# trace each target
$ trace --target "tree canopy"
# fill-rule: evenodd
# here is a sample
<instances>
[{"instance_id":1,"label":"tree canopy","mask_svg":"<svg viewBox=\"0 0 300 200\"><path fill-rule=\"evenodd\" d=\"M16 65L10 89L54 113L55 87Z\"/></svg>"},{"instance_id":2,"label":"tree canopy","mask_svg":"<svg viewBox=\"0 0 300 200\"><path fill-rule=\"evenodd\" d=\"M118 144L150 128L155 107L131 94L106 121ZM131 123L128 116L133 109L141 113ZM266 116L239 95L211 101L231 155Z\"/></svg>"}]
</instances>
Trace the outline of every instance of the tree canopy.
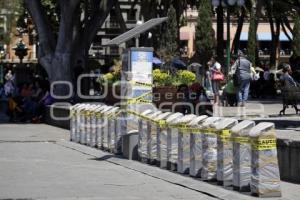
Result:
<instances>
[{"instance_id":1,"label":"tree canopy","mask_svg":"<svg viewBox=\"0 0 300 200\"><path fill-rule=\"evenodd\" d=\"M196 55L204 66L214 54L215 52L215 45L216 43L215 38L215 34L212 25L212 15L213 17L211 1L209 0L202 0L200 5L199 8L196 31Z\"/></svg>"}]
</instances>

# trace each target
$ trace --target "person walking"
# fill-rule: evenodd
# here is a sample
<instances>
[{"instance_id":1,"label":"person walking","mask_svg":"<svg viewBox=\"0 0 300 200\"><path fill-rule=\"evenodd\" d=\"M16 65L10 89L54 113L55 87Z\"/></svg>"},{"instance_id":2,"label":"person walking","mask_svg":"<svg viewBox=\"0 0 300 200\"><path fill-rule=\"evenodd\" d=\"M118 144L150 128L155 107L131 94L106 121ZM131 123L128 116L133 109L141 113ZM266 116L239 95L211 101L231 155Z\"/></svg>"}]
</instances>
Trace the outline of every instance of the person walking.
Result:
<instances>
[{"instance_id":1,"label":"person walking","mask_svg":"<svg viewBox=\"0 0 300 200\"><path fill-rule=\"evenodd\" d=\"M218 62L217 61L215 57L212 57L209 63L210 69L209 68L211 77L212 88L214 95L214 103L215 105L219 105L220 103L220 93L219 95L221 81L225 80L224 79L224 75L221 70L221 64Z\"/></svg>"},{"instance_id":2,"label":"person walking","mask_svg":"<svg viewBox=\"0 0 300 200\"><path fill-rule=\"evenodd\" d=\"M234 74L235 78L236 79L235 84L238 88L237 98L238 100L238 106L244 107L248 99L249 93L250 83L252 79L252 63L244 56L243 52L240 51L238 54L238 58L232 67L232 74Z\"/></svg>"}]
</instances>

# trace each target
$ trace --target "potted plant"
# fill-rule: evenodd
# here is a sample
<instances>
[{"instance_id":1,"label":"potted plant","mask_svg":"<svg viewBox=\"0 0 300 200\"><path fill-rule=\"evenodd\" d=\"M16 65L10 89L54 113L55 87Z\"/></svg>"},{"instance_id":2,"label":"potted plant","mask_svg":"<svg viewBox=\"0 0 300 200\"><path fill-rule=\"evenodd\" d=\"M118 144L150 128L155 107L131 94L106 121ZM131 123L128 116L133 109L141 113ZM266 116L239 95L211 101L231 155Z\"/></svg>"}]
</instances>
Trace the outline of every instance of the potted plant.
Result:
<instances>
[{"instance_id":1,"label":"potted plant","mask_svg":"<svg viewBox=\"0 0 300 200\"><path fill-rule=\"evenodd\" d=\"M102 92L102 96L106 91L106 95L103 100L105 104L113 105L121 100L118 98L120 95L121 94L120 89L121 69L121 65L122 65L121 61L117 60L114 60L114 65L112 68L111 72L109 72L103 75L99 76L97 81L100 83L100 89Z\"/></svg>"}]
</instances>

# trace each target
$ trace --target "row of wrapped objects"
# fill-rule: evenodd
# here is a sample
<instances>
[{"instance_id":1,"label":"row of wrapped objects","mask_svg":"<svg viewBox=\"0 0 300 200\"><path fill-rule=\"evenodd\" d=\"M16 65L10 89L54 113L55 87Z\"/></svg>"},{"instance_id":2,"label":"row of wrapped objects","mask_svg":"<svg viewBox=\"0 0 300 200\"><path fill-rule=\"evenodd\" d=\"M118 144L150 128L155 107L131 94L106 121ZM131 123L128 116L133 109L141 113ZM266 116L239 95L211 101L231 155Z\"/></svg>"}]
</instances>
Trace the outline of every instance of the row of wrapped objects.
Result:
<instances>
[{"instance_id":1,"label":"row of wrapped objects","mask_svg":"<svg viewBox=\"0 0 300 200\"><path fill-rule=\"evenodd\" d=\"M260 140L264 141L267 139L261 136L259 140L249 133L257 129L264 135L264 129L259 127L263 127L267 129L268 125L272 127L268 133L275 133L274 125L267 123L261 123L255 127L255 122L246 120L239 123L236 119L215 117L188 115L184 116L179 113L172 114L168 113L152 112L149 109L140 120L141 124L145 123L147 126L141 126L139 132L147 138L139 142L140 155L151 164L155 161L161 167L181 173L188 173L194 177L201 177L202 180L209 181L216 181L221 185L228 187L232 186L236 190L243 192L251 191L255 195L262 197L275 196L281 196L280 189L280 179L278 167L276 147L276 136L271 140L273 145L270 150L270 145L262 149ZM272 176L268 176L268 170L272 172ZM159 125L164 123L164 127ZM266 160L267 157L272 159Z\"/></svg>"},{"instance_id":2,"label":"row of wrapped objects","mask_svg":"<svg viewBox=\"0 0 300 200\"><path fill-rule=\"evenodd\" d=\"M122 150L121 143L121 132L120 128L119 107L108 106L104 105L82 104L77 104L71 107L71 112L70 129L71 131L70 136L70 140L75 142L109 151L113 153L120 154Z\"/></svg>"},{"instance_id":3,"label":"row of wrapped objects","mask_svg":"<svg viewBox=\"0 0 300 200\"><path fill-rule=\"evenodd\" d=\"M72 141L109 151L113 153L122 153L121 138L124 130L121 126L121 120L125 121L126 129L127 132L137 128L139 133L138 146L138 152L141 161L151 164L156 164L160 167L186 174L187 173L194 177L199 177L203 180L208 181L218 181L219 184L225 186L233 186L234 189L242 192L251 191L252 194L262 197L276 197L281 196L280 187L280 179L278 167L275 129L273 123L261 123L256 126L253 121L243 121L239 123L236 119L215 117L188 115L184 115L180 113L161 112L156 109L148 109L144 111L139 110L134 112L122 111L117 107L101 105L77 104L71 108L71 130L70 137Z\"/></svg>"}]
</instances>

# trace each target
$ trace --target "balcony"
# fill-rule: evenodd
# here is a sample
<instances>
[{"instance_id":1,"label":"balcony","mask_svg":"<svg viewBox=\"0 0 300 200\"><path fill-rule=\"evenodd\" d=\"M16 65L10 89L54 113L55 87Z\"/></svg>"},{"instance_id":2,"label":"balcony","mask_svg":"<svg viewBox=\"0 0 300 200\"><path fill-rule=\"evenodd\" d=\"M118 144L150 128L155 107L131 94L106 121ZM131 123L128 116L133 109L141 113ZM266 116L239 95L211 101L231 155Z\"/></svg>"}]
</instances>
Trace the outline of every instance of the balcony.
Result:
<instances>
[{"instance_id":1,"label":"balcony","mask_svg":"<svg viewBox=\"0 0 300 200\"><path fill-rule=\"evenodd\" d=\"M120 25L118 21L113 19L109 20L105 22L103 27L101 28L104 29L120 29ZM126 24L127 29L131 29L135 27L136 26L136 22L138 21L134 20L128 20L127 19Z\"/></svg>"}]
</instances>

